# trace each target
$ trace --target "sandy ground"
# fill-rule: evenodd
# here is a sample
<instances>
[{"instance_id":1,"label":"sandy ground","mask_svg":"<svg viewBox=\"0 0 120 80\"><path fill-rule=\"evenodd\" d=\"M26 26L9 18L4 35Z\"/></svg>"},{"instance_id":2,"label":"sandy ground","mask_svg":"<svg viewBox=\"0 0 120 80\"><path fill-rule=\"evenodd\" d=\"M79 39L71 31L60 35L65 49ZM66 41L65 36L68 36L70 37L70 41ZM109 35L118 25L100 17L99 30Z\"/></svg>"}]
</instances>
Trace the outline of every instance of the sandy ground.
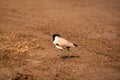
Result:
<instances>
[{"instance_id":1,"label":"sandy ground","mask_svg":"<svg viewBox=\"0 0 120 80\"><path fill-rule=\"evenodd\" d=\"M0 0L0 80L120 80L120 0ZM52 39L51 35L55 33L59 33L63 37L79 45L77 48L70 49L70 53L66 52L63 53L55 48L55 47L52 43ZM69 55L73 56L70 58L60 58L60 54Z\"/></svg>"}]
</instances>

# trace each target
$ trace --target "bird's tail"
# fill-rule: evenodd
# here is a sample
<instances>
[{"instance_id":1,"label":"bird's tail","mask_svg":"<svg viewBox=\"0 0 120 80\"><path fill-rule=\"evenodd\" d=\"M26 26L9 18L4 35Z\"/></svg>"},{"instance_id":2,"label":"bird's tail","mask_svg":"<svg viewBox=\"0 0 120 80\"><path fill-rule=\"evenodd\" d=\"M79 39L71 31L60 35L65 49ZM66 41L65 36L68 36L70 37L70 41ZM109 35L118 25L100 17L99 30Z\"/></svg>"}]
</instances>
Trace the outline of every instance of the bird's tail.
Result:
<instances>
[{"instance_id":1,"label":"bird's tail","mask_svg":"<svg viewBox=\"0 0 120 80\"><path fill-rule=\"evenodd\" d=\"M73 44L75 48L76 47L79 46L77 44Z\"/></svg>"}]
</instances>

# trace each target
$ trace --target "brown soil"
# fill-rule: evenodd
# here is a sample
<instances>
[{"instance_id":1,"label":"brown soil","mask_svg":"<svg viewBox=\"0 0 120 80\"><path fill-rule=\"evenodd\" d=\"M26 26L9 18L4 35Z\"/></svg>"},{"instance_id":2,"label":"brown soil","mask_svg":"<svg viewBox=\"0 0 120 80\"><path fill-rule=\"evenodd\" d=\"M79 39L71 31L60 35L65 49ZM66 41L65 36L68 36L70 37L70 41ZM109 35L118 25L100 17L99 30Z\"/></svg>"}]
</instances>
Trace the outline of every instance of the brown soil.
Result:
<instances>
[{"instance_id":1,"label":"brown soil","mask_svg":"<svg viewBox=\"0 0 120 80\"><path fill-rule=\"evenodd\" d=\"M120 80L120 0L0 0L0 80ZM65 52L63 53L65 56L61 58L60 56L62 53L57 49L55 47L52 43L52 39L51 35L55 33L59 33L63 37L73 42L78 43L79 46L76 48L70 49L70 53ZM67 57L69 54L73 56Z\"/></svg>"}]
</instances>

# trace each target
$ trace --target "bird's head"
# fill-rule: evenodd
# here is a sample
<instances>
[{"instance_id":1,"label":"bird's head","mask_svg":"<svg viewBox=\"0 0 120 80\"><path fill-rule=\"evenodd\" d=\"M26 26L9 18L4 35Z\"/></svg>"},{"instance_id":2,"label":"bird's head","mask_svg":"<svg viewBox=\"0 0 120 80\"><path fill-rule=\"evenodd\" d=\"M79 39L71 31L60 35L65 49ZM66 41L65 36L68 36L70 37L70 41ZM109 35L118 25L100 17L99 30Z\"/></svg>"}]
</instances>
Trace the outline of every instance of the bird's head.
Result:
<instances>
[{"instance_id":1,"label":"bird's head","mask_svg":"<svg viewBox=\"0 0 120 80\"><path fill-rule=\"evenodd\" d=\"M62 37L58 34L53 34L52 36L53 38L53 42L55 39L55 37Z\"/></svg>"}]
</instances>

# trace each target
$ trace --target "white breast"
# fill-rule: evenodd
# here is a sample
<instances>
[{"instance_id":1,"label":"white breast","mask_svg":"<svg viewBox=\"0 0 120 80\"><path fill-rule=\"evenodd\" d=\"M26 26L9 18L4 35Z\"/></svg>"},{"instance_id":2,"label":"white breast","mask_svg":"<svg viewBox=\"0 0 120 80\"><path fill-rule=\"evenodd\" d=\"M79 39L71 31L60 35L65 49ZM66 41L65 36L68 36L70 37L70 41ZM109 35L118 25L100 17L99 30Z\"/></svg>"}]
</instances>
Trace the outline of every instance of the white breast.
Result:
<instances>
[{"instance_id":1,"label":"white breast","mask_svg":"<svg viewBox=\"0 0 120 80\"><path fill-rule=\"evenodd\" d=\"M56 48L60 49L64 49L60 46L57 46L56 44Z\"/></svg>"}]
</instances>

